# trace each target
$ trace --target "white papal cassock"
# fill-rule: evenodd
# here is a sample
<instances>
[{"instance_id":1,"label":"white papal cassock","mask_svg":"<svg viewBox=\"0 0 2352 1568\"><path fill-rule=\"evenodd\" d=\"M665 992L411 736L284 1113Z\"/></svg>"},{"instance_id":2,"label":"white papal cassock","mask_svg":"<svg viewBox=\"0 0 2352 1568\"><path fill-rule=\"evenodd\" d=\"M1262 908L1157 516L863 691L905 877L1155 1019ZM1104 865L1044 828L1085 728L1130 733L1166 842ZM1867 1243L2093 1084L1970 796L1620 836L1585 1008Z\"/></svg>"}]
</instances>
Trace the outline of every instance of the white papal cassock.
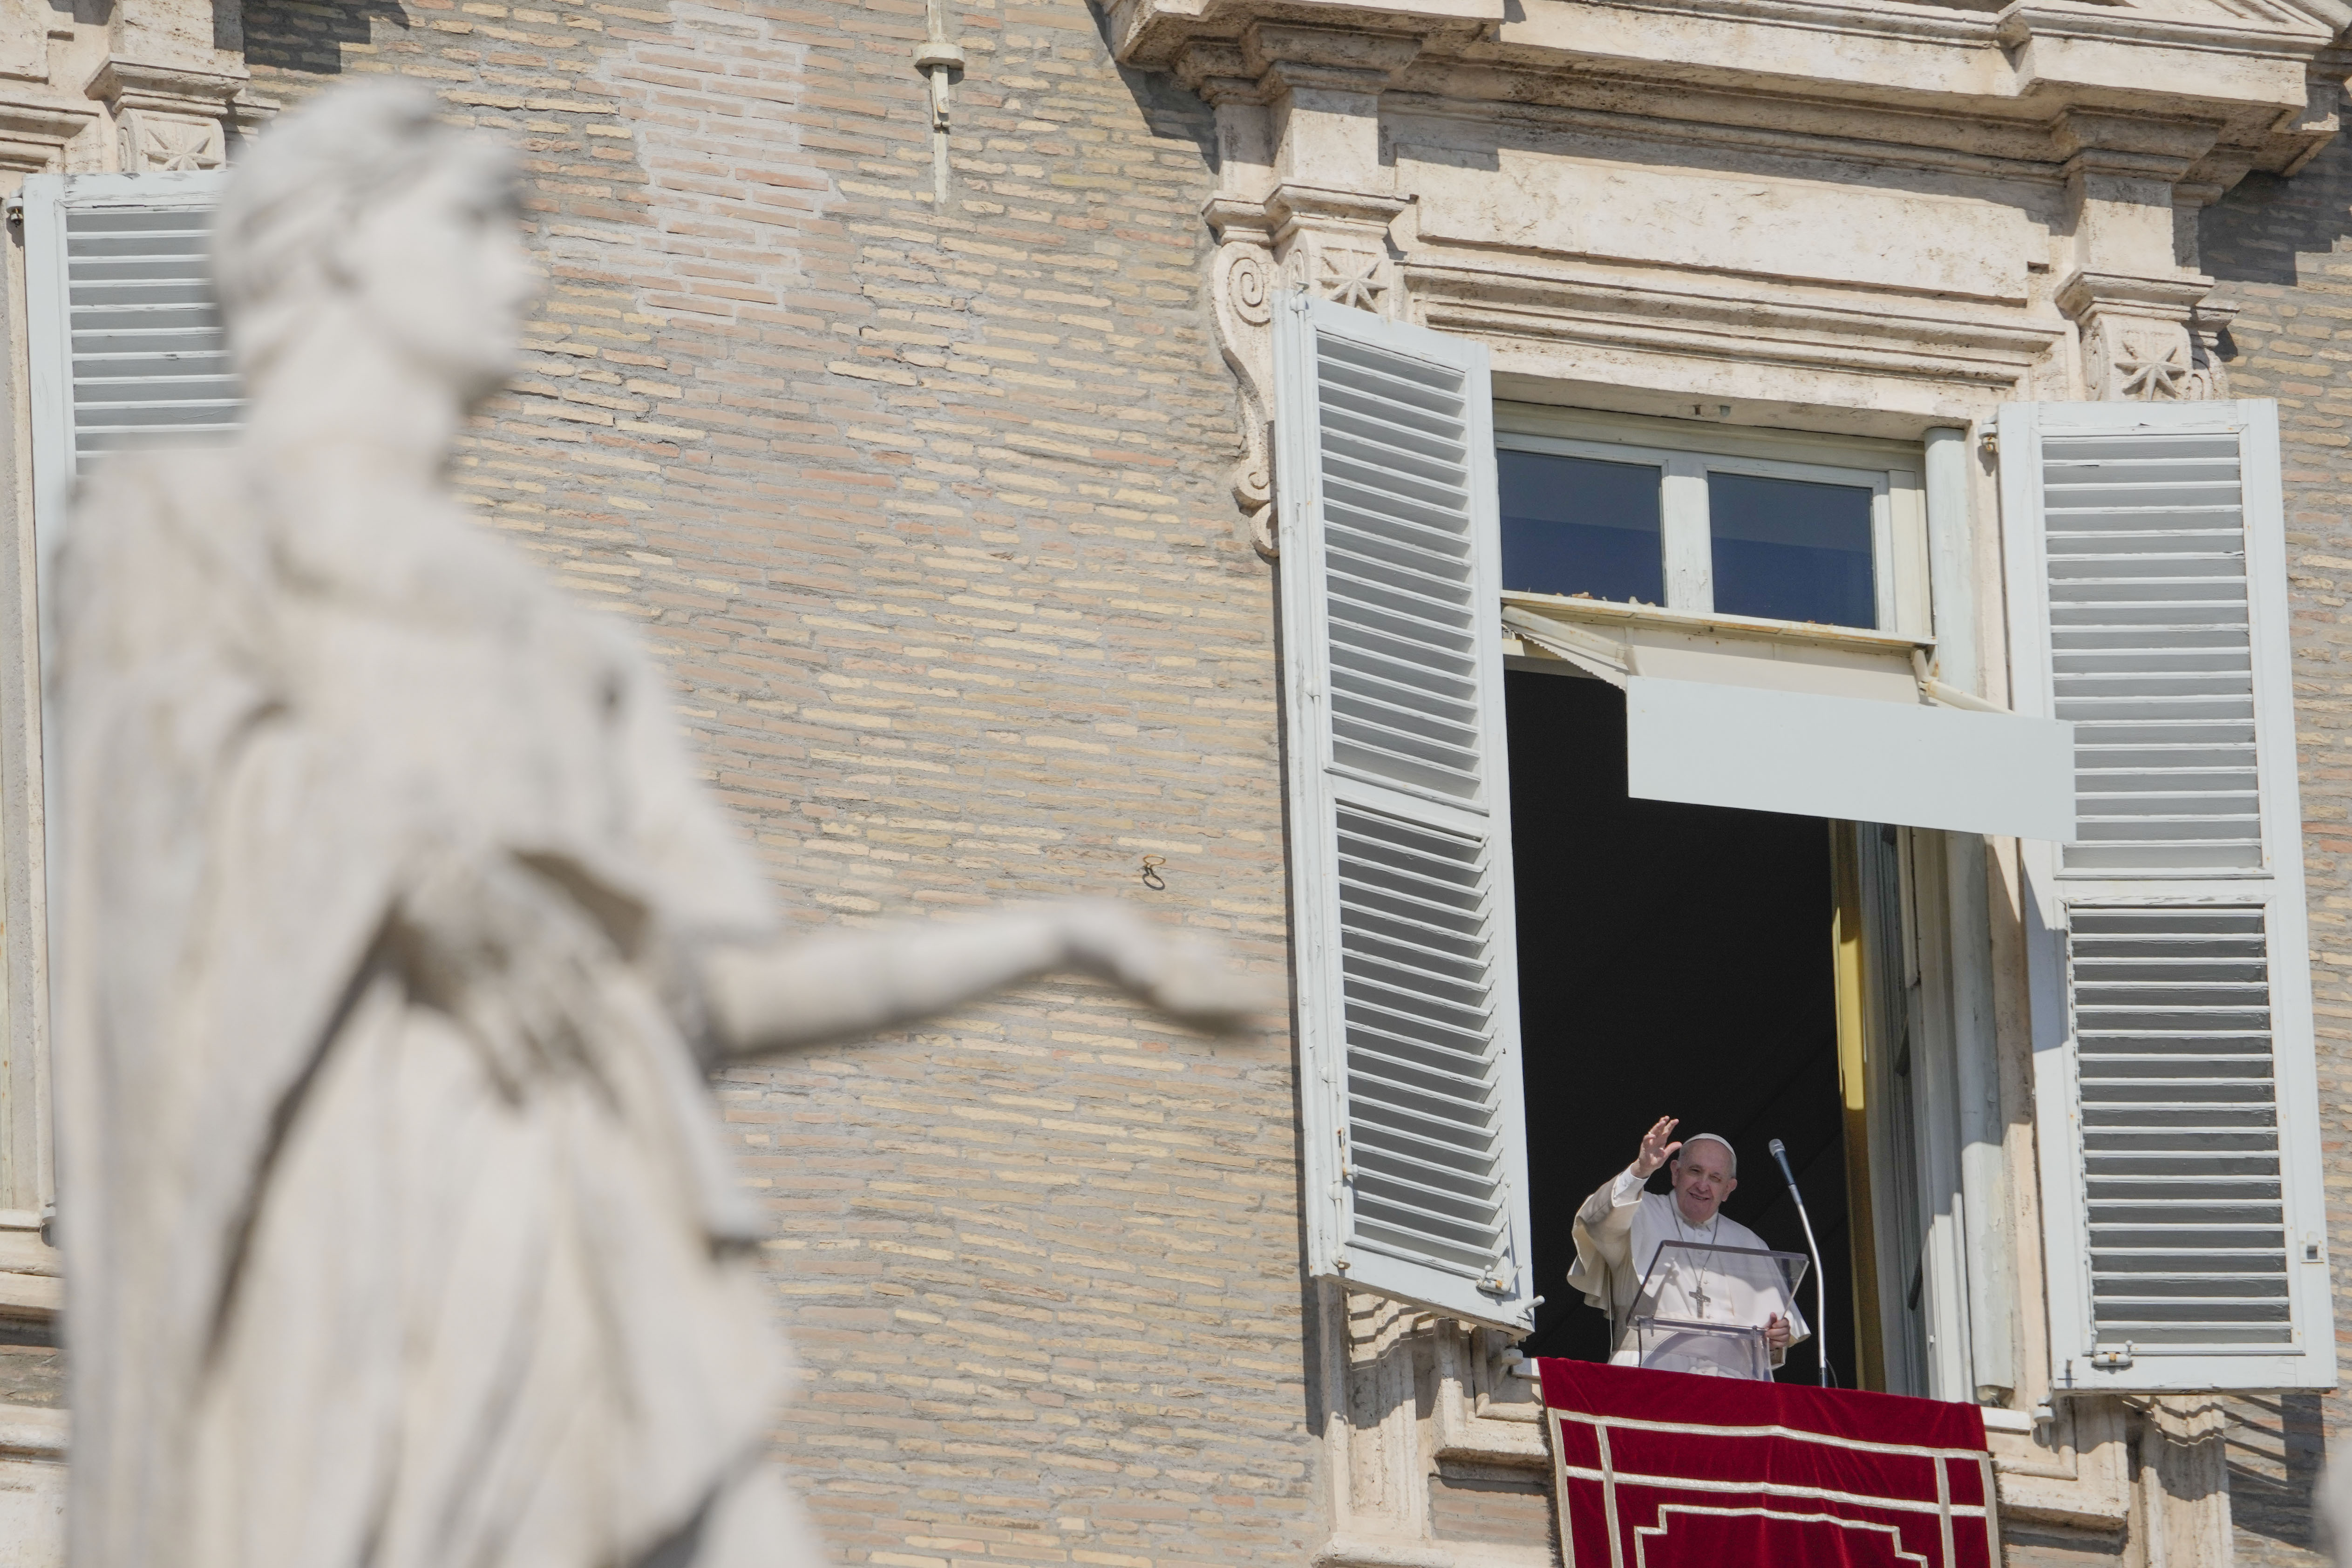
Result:
<instances>
[{"instance_id":1,"label":"white papal cassock","mask_svg":"<svg viewBox=\"0 0 2352 1568\"><path fill-rule=\"evenodd\" d=\"M1645 1193L1643 1179L1629 1167L1589 1197L1579 1209L1574 1227L1577 1257L1568 1277L1570 1287L1583 1291L1586 1302L1611 1314L1612 1363L1636 1365L1639 1353L1628 1337L1636 1316L1658 1316L1761 1326L1776 1312L1790 1322L1793 1343L1810 1333L1805 1322L1766 1260L1735 1256L1708 1261L1706 1248L1765 1249L1767 1244L1749 1228L1718 1213L1706 1226L1693 1226L1681 1218L1675 1195ZM1696 1260L1696 1268L1677 1269L1643 1298L1642 1284L1662 1244L1680 1240L1704 1249L1685 1256ZM1772 1363L1780 1365L1786 1352L1775 1350Z\"/></svg>"}]
</instances>

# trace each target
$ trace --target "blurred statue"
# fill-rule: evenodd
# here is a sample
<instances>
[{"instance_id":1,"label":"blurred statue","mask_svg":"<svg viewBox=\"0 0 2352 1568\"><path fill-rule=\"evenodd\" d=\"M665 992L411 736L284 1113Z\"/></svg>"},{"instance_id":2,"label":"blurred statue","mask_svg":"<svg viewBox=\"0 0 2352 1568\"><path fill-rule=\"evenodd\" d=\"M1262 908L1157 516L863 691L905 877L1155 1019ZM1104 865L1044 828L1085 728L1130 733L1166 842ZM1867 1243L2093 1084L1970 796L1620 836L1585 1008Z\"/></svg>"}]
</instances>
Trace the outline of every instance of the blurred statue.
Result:
<instances>
[{"instance_id":1,"label":"blurred statue","mask_svg":"<svg viewBox=\"0 0 2352 1568\"><path fill-rule=\"evenodd\" d=\"M1048 905L975 923L780 942L769 893L675 734L669 693L617 621L586 612L456 504L442 477L467 411L504 384L537 277L520 238L515 170L497 144L438 126L425 91L383 83L336 89L268 133L236 177L218 221L216 278L252 402L236 447L121 458L94 478L44 588L52 617L59 912L56 1019L74 1442L69 1550L81 1568L613 1568L813 1563L821 1548L762 1453L790 1371L752 1256L762 1218L732 1180L705 1071L714 1064L887 1028L1047 970L1090 972L1192 1020L1231 1023L1258 1000L1213 948L1168 941L1118 905Z\"/></svg>"}]
</instances>

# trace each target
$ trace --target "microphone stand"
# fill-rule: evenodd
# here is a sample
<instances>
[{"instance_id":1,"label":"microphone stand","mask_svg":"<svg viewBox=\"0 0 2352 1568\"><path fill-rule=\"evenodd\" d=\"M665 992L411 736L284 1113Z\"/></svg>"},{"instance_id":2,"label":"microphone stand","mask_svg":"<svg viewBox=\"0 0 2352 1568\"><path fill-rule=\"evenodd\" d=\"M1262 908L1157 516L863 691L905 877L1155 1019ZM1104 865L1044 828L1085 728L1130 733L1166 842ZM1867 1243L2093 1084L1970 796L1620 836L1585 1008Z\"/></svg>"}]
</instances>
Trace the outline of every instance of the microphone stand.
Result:
<instances>
[{"instance_id":1,"label":"microphone stand","mask_svg":"<svg viewBox=\"0 0 2352 1568\"><path fill-rule=\"evenodd\" d=\"M1783 1142L1775 1137L1769 1142L1769 1148L1783 1176L1797 1208L1812 1263L1816 1285L1817 1315L1815 1326L1819 1385L1825 1387L1831 1385L1832 1373L1827 1349L1826 1281L1820 1253L1800 1189L1788 1161Z\"/></svg>"}]
</instances>

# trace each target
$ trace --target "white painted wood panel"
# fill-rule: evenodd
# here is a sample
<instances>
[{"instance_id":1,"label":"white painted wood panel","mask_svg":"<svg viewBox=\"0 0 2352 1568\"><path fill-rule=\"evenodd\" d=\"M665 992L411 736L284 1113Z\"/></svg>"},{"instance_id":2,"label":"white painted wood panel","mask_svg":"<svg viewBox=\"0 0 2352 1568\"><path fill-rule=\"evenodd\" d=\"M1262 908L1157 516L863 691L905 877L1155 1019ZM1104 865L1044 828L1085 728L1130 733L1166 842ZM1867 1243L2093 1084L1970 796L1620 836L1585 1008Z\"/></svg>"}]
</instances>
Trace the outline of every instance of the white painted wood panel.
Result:
<instances>
[{"instance_id":1,"label":"white painted wood panel","mask_svg":"<svg viewBox=\"0 0 2352 1568\"><path fill-rule=\"evenodd\" d=\"M2011 404L1999 424L2014 689L2020 708L2077 719L2081 835L2066 844L2027 846L2028 946L2053 1364L2061 1386L2124 1391L2248 1391L2335 1385L2287 619L2284 515L2274 404Z\"/></svg>"},{"instance_id":2,"label":"white painted wood panel","mask_svg":"<svg viewBox=\"0 0 2352 1568\"><path fill-rule=\"evenodd\" d=\"M1521 1096L1499 619L1500 568L1489 389L1484 350L1469 342L1293 295L1276 313L1276 428L1281 599L1286 657L1289 855L1297 975L1304 1170L1310 1272L1508 1329L1531 1327L1533 1306Z\"/></svg>"},{"instance_id":3,"label":"white painted wood panel","mask_svg":"<svg viewBox=\"0 0 2352 1568\"><path fill-rule=\"evenodd\" d=\"M1628 791L1640 798L2022 837L2063 839L2074 831L2071 727L2062 722L1753 686L1635 676L1627 681Z\"/></svg>"}]
</instances>

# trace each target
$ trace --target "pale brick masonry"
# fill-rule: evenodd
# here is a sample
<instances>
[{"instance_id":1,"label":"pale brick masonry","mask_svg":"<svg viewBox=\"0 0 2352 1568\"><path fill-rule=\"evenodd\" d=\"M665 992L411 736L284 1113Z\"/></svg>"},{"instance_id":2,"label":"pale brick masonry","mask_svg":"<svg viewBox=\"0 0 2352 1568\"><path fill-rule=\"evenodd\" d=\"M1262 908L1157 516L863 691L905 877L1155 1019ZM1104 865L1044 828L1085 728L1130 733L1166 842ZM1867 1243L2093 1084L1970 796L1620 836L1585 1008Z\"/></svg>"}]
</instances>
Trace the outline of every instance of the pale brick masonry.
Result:
<instances>
[{"instance_id":1,"label":"pale brick masonry","mask_svg":"<svg viewBox=\"0 0 2352 1568\"><path fill-rule=\"evenodd\" d=\"M2319 1081L2339 1353L2345 1375L2352 1375L2347 1336L2352 1322L2352 1165L2345 1140L2352 1115L2352 150L2339 138L2290 181L2254 173L2202 217L2202 266L2221 281L2214 297L2242 307L2222 345L2232 394L2280 400L2297 696L2298 748L2310 909ZM2343 1434L2348 1415L2342 1392L2239 1401L2229 1458L2239 1561L2252 1564L2317 1564L2309 1501L2326 1434Z\"/></svg>"},{"instance_id":2,"label":"pale brick masonry","mask_svg":"<svg viewBox=\"0 0 2352 1568\"><path fill-rule=\"evenodd\" d=\"M1231 938L1269 971L1285 963L1271 574L1241 540L1224 480L1238 438L1201 289L1210 113L1182 90L1114 68L1083 4L962 8L952 201L932 206L922 82L911 69L921 4L541 7L247 0L245 34L257 91L289 104L347 72L394 71L436 82L454 113L509 131L526 152L534 227L553 277L521 382L467 440L460 482L490 519L646 634L671 665L694 736L801 921L860 921L1040 894L1115 896ZM1279 1033L1214 1043L1153 1023L1096 986L1041 985L898 1040L729 1075L722 1088L746 1174L769 1196L777 1300L808 1373L778 1440L837 1549L852 1562L1300 1563L1322 1533L1310 1473L1289 1042ZM1144 854L1165 856L1164 893L1139 882Z\"/></svg>"}]
</instances>

